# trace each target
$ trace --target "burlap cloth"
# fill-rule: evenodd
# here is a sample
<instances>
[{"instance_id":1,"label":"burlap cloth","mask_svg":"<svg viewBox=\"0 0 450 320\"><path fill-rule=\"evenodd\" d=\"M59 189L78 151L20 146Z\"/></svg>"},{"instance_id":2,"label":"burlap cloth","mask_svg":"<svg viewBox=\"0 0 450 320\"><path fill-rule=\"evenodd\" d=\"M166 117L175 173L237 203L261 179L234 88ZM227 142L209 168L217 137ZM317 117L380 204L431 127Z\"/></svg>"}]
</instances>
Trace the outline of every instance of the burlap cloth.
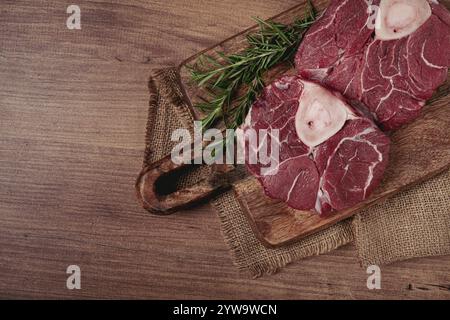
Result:
<instances>
[{"instance_id":1,"label":"burlap cloth","mask_svg":"<svg viewBox=\"0 0 450 320\"><path fill-rule=\"evenodd\" d=\"M274 249L265 248L256 237L251 228L232 191L220 195L211 201L220 218L224 238L230 249L235 262L239 269L248 271L254 277L267 273L272 273L289 263L310 256L326 253L348 243L355 241L358 256L362 265L375 264L379 265L416 257L450 254L450 173L446 172L432 180L410 189L351 218L291 245ZM173 130L179 128L193 129L194 118L183 94L176 67L155 72L149 81L150 97L144 164L149 164L169 154L174 144L170 139ZM208 167L202 167L185 175L180 183L181 186L192 185L203 175L208 174Z\"/></svg>"}]
</instances>

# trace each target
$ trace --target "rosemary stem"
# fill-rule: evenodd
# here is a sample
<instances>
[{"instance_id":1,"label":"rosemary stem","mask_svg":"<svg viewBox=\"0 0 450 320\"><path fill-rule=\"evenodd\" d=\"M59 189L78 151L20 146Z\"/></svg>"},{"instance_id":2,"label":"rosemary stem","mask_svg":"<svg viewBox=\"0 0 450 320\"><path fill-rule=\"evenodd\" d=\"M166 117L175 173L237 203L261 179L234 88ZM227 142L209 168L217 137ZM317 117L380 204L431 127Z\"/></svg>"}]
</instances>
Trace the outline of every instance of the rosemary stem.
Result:
<instances>
[{"instance_id":1,"label":"rosemary stem","mask_svg":"<svg viewBox=\"0 0 450 320\"><path fill-rule=\"evenodd\" d=\"M190 67L192 80L212 94L212 100L196 106L207 114L202 123L205 130L213 125L222 118L227 128L237 128L242 124L251 106L264 86L262 76L270 68L284 62L291 62L303 36L310 26L316 19L316 11L309 1L309 7L304 19L295 21L292 25L286 25L269 21L265 21L255 18L260 30L247 36L248 48L239 53L228 55L217 53L220 59L209 56L202 56L195 65ZM243 87L245 92L239 95Z\"/></svg>"}]
</instances>

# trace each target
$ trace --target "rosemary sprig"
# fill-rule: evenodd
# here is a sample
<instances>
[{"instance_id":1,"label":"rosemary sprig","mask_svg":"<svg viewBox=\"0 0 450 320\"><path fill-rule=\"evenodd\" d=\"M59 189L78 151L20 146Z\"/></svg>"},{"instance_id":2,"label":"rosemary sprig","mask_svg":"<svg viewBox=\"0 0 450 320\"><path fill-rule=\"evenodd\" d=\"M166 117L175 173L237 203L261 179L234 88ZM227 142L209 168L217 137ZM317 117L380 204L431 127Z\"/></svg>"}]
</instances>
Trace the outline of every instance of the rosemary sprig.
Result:
<instances>
[{"instance_id":1,"label":"rosemary sprig","mask_svg":"<svg viewBox=\"0 0 450 320\"><path fill-rule=\"evenodd\" d=\"M309 2L309 8L305 19L295 21L291 26L271 21L265 21L255 18L260 30L253 34L247 35L248 48L240 53L228 55L217 51L218 58L207 55L200 56L195 66L190 67L192 79L198 86L206 89L211 95L211 100L195 105L208 115L203 119L203 128L207 129L214 125L218 120L223 119L227 128L235 129L242 124L251 106L264 86L263 76L266 71L280 63L292 60L305 33L316 17L316 12L313 6Z\"/></svg>"}]
</instances>

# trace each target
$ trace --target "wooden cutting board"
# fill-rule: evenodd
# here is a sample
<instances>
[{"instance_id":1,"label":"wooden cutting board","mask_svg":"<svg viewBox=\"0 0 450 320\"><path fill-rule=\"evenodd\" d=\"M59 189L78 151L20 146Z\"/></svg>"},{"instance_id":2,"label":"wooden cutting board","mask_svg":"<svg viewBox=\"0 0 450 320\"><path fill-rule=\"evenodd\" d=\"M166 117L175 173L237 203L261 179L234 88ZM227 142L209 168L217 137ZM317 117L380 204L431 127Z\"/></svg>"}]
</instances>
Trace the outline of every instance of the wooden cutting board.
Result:
<instances>
[{"instance_id":1,"label":"wooden cutting board","mask_svg":"<svg viewBox=\"0 0 450 320\"><path fill-rule=\"evenodd\" d=\"M268 247L274 247L289 243L317 232L353 215L376 203L399 192L403 189L419 183L449 168L450 164L450 96L450 82L448 81L439 90L424 109L422 116L412 124L401 129L391 135L392 143L389 165L383 181L379 187L368 200L353 208L336 213L326 218L320 218L317 214L292 209L280 201L271 199L265 195L261 186L257 180L250 176L234 184L233 187L242 208L248 217L250 224L261 241ZM205 54L216 56L217 50L228 54L242 51L246 46L246 40L245 35L256 30L257 26L236 35L184 61L180 66L181 80L190 103L194 105L208 97L203 90L192 84L190 80L189 71L185 66L194 64L200 55ZM307 6L303 3L273 18L273 20L285 23L291 23L297 18L303 17ZM267 83L286 72L292 72L292 67L288 65L282 65L271 70L265 79ZM329 1L325 0L312 1L316 8L320 11L327 7ZM192 109L198 120L202 117L198 110ZM450 0L441 1L446 7L450 9Z\"/></svg>"}]
</instances>

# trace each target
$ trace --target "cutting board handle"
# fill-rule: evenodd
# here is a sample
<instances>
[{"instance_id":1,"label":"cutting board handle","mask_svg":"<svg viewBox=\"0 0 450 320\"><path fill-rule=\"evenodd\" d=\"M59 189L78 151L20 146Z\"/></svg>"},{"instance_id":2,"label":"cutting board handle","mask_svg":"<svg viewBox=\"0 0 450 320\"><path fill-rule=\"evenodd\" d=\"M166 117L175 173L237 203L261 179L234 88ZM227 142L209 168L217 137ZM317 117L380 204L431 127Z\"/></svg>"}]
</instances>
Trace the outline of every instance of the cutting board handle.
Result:
<instances>
[{"instance_id":1,"label":"cutting board handle","mask_svg":"<svg viewBox=\"0 0 450 320\"><path fill-rule=\"evenodd\" d=\"M221 191L231 186L226 174L233 170L231 166L227 165L212 165L212 174L201 180L195 185L169 193L160 190L164 185L176 183L169 177L173 174L184 169L188 169L195 165L185 164L175 164L169 155L161 160L143 168L143 169L136 182L136 188L137 196L144 208L153 214L162 215L166 215L171 214L179 210L187 208L211 197Z\"/></svg>"}]
</instances>

